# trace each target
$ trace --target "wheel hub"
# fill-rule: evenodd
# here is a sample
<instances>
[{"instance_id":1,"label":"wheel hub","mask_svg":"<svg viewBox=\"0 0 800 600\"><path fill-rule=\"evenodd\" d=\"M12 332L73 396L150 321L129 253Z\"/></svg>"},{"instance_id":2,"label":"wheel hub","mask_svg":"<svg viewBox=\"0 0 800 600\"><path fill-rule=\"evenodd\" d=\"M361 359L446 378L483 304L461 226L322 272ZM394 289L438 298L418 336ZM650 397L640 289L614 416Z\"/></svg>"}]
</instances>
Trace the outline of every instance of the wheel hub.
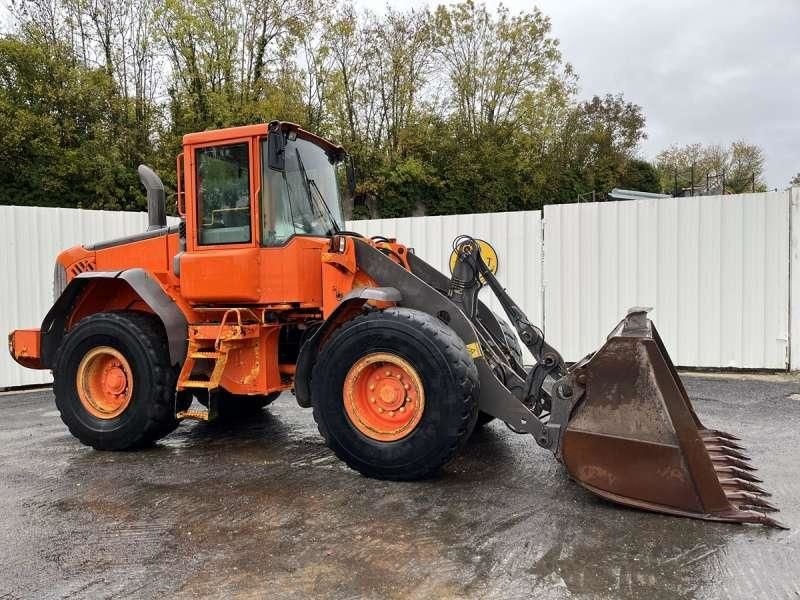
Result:
<instances>
[{"instance_id":1,"label":"wheel hub","mask_svg":"<svg viewBox=\"0 0 800 600\"><path fill-rule=\"evenodd\" d=\"M421 380L415 369L406 361L398 356L388 353L373 353L359 359L351 368L345 380L343 394L346 413L354 427L369 438L380 441L396 441L410 434L419 423L424 409L424 391Z\"/></svg>"},{"instance_id":2,"label":"wheel hub","mask_svg":"<svg viewBox=\"0 0 800 600\"><path fill-rule=\"evenodd\" d=\"M80 401L89 414L99 419L112 419L120 415L129 405L132 397L133 389L133 378L131 369L127 360L118 350L107 346L100 346L88 351L79 364L76 377L76 385Z\"/></svg>"}]
</instances>

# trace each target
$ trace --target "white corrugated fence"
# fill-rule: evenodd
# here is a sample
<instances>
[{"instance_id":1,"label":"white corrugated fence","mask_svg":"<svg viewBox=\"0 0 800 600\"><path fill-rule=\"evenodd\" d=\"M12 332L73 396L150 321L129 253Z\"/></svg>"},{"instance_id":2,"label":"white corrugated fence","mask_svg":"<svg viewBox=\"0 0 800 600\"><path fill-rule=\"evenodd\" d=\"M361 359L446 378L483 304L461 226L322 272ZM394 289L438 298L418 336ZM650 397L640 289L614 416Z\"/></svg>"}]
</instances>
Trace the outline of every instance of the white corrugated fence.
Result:
<instances>
[{"instance_id":1,"label":"white corrugated fence","mask_svg":"<svg viewBox=\"0 0 800 600\"><path fill-rule=\"evenodd\" d=\"M681 366L765 369L782 369L787 367L789 331L789 209L788 192L546 206L544 212L544 256L545 322L548 341L561 350L567 360L575 360L597 348L628 306L653 306L651 315L674 362Z\"/></svg>"},{"instance_id":2,"label":"white corrugated fence","mask_svg":"<svg viewBox=\"0 0 800 600\"><path fill-rule=\"evenodd\" d=\"M540 211L353 221L346 227L364 234L393 236L414 248L418 255L446 273L454 237L463 233L491 242L499 256L498 277L535 324L542 326L549 341L571 362L596 348L630 305L654 306L652 316L676 364L697 367L781 369L800 369L800 274L800 217L800 187L789 192L546 206L543 215ZM145 214L68 209L0 206L0 247L4 287L1 292L0 331L39 326L52 301L51 283L54 258L59 251L74 244L96 242L144 230L148 221ZM49 373L21 369L4 351L0 355L0 388L49 382ZM499 305L490 298L491 307L500 311Z\"/></svg>"}]
</instances>

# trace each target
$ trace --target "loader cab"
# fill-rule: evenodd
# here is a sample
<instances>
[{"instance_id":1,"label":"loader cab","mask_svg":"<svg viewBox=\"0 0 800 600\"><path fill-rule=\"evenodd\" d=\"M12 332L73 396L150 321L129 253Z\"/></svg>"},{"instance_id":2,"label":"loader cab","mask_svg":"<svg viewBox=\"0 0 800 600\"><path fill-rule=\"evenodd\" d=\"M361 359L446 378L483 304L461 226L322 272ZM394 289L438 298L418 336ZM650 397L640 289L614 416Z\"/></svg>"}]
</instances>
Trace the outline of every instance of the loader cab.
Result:
<instances>
[{"instance_id":1,"label":"loader cab","mask_svg":"<svg viewBox=\"0 0 800 600\"><path fill-rule=\"evenodd\" d=\"M190 134L184 137L183 163L179 162L179 177L186 188L178 208L186 219L186 250L179 258L181 291L190 302L198 304L233 303L320 303L319 256L331 236L343 228L342 201L352 187L352 171L348 169L347 155L341 147L288 123L274 122L268 125L250 126Z\"/></svg>"}]
</instances>

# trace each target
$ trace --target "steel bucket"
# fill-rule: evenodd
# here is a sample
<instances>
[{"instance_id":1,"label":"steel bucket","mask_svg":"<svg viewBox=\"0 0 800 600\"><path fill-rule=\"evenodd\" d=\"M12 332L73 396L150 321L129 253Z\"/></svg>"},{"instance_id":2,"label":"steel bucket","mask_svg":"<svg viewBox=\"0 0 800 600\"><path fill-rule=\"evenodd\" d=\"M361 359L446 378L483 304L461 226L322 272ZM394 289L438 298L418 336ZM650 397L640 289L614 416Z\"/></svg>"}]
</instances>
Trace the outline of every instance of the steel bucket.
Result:
<instances>
[{"instance_id":1,"label":"steel bucket","mask_svg":"<svg viewBox=\"0 0 800 600\"><path fill-rule=\"evenodd\" d=\"M560 444L560 457L572 478L594 493L613 502L662 513L717 521L757 523L778 527L785 527L767 514L778 510L763 499L770 495L755 484L760 482L735 436L705 427L698 418L654 325L646 316L646 309L631 309L627 317L614 329L600 349L570 369L586 391L573 410Z\"/></svg>"}]
</instances>

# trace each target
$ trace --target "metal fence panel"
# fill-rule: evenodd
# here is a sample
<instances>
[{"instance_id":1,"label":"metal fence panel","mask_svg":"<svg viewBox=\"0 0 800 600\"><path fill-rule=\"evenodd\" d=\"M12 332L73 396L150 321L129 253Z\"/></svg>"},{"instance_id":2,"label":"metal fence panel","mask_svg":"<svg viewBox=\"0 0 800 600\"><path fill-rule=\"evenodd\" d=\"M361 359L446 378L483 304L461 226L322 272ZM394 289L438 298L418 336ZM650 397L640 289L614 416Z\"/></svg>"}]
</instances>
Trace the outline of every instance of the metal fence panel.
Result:
<instances>
[{"instance_id":1,"label":"metal fence panel","mask_svg":"<svg viewBox=\"0 0 800 600\"><path fill-rule=\"evenodd\" d=\"M794 187L789 190L790 198L791 223L790 228L790 271L789 275L790 297L790 330L789 334L790 340L790 371L800 371L800 187Z\"/></svg>"},{"instance_id":2,"label":"metal fence panel","mask_svg":"<svg viewBox=\"0 0 800 600\"><path fill-rule=\"evenodd\" d=\"M576 360L597 347L629 306L653 306L652 316L675 363L683 366L737 368L786 368L788 356L789 300L789 197L786 191L773 193L546 206L544 213L544 283L545 329L549 342L561 350L567 360Z\"/></svg>"}]
</instances>

